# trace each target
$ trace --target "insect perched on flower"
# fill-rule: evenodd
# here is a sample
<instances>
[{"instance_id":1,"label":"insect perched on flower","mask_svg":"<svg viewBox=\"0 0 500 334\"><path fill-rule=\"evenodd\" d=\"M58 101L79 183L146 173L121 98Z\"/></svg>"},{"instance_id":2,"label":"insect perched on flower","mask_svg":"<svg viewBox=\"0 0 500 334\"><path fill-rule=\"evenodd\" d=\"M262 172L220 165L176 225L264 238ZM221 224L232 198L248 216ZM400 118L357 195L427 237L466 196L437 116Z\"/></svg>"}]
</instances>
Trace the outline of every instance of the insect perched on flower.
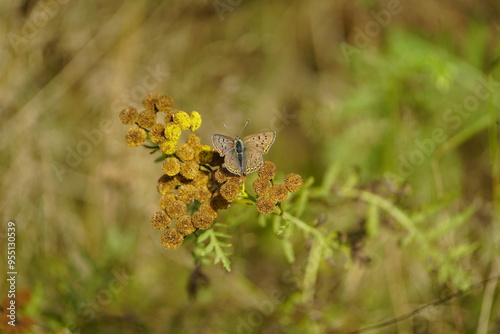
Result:
<instances>
[{"instance_id":1,"label":"insect perched on flower","mask_svg":"<svg viewBox=\"0 0 500 334\"><path fill-rule=\"evenodd\" d=\"M232 173L238 175L245 175L259 170L263 163L263 155L268 152L276 137L276 131L265 131L259 133L247 136L242 139L238 136L234 138L219 134L214 134L212 137L213 143L216 149L224 159L226 169Z\"/></svg>"}]
</instances>

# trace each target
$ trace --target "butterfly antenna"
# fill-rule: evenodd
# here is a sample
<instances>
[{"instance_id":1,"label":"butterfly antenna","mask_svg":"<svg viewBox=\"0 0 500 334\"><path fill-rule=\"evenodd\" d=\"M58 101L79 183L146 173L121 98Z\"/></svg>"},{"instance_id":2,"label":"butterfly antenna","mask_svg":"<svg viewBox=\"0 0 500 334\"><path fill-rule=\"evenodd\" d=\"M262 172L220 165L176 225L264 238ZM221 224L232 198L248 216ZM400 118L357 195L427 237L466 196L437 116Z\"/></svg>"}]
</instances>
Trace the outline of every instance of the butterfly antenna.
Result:
<instances>
[{"instance_id":1,"label":"butterfly antenna","mask_svg":"<svg viewBox=\"0 0 500 334\"><path fill-rule=\"evenodd\" d=\"M249 122L249 120L248 118L244 126L240 132L241 133L237 136L240 137L246 127Z\"/></svg>"},{"instance_id":2,"label":"butterfly antenna","mask_svg":"<svg viewBox=\"0 0 500 334\"><path fill-rule=\"evenodd\" d=\"M229 129L225 123L222 123L224 127L228 130L229 130Z\"/></svg>"}]
</instances>

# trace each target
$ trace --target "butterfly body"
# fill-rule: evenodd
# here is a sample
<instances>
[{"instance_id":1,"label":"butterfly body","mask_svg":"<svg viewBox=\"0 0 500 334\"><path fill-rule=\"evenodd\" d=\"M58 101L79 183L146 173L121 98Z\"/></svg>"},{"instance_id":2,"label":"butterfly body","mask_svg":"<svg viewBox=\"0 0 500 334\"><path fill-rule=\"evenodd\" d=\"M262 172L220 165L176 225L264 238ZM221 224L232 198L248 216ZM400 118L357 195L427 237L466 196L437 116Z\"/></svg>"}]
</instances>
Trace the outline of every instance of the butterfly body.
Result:
<instances>
[{"instance_id":1,"label":"butterfly body","mask_svg":"<svg viewBox=\"0 0 500 334\"><path fill-rule=\"evenodd\" d=\"M234 138L219 134L214 134L212 138L215 148L224 159L226 169L232 173L238 175L246 175L256 171L263 165L263 154L266 154L271 146L274 142L276 135L275 131L266 131L252 135L247 136L242 139L239 136Z\"/></svg>"}]
</instances>

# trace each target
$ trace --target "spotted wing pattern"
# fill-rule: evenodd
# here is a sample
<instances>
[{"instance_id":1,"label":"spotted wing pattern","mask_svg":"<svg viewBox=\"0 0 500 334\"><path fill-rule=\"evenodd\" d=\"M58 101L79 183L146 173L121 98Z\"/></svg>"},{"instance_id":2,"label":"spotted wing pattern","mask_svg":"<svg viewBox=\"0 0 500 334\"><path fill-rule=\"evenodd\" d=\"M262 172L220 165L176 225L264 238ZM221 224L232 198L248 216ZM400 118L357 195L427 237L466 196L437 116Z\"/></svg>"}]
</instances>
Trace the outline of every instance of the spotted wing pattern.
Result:
<instances>
[{"instance_id":1,"label":"spotted wing pattern","mask_svg":"<svg viewBox=\"0 0 500 334\"><path fill-rule=\"evenodd\" d=\"M222 157L226 155L229 151L234 150L234 138L227 136L219 134L214 134L212 137L213 143L215 147L218 152Z\"/></svg>"},{"instance_id":2,"label":"spotted wing pattern","mask_svg":"<svg viewBox=\"0 0 500 334\"><path fill-rule=\"evenodd\" d=\"M234 149L233 149L225 156L224 161L226 169L230 172L237 175L246 175L244 167L245 161L245 154L243 153L242 159L238 160L238 155Z\"/></svg>"},{"instance_id":3,"label":"spotted wing pattern","mask_svg":"<svg viewBox=\"0 0 500 334\"><path fill-rule=\"evenodd\" d=\"M252 148L248 147L245 150L245 154L246 160L245 158L244 174L246 175L253 172L259 170L262 165L264 161L263 158L263 153L260 152Z\"/></svg>"},{"instance_id":4,"label":"spotted wing pattern","mask_svg":"<svg viewBox=\"0 0 500 334\"><path fill-rule=\"evenodd\" d=\"M256 134L247 136L242 139L247 149L253 149L264 154L268 152L271 146L274 142L276 137L276 131L265 131Z\"/></svg>"}]
</instances>

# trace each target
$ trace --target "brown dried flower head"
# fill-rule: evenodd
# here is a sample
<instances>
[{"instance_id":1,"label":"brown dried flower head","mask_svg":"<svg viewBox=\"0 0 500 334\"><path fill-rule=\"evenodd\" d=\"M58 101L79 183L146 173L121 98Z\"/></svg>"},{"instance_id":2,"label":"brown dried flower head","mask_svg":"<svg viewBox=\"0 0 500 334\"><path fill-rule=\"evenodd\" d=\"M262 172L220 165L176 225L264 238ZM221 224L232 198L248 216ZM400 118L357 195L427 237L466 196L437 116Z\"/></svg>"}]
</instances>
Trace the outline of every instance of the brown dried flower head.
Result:
<instances>
[{"instance_id":1,"label":"brown dried flower head","mask_svg":"<svg viewBox=\"0 0 500 334\"><path fill-rule=\"evenodd\" d=\"M269 193L271 189L271 184L269 180L264 178L262 178L258 177L253 183L253 188L256 194L260 196L264 195Z\"/></svg>"},{"instance_id":2,"label":"brown dried flower head","mask_svg":"<svg viewBox=\"0 0 500 334\"><path fill-rule=\"evenodd\" d=\"M204 210L200 210L196 212L195 212L192 217L193 226L199 229L208 229L213 224L215 217L208 211Z\"/></svg>"},{"instance_id":3,"label":"brown dried flower head","mask_svg":"<svg viewBox=\"0 0 500 334\"><path fill-rule=\"evenodd\" d=\"M119 117L122 123L126 125L130 125L134 124L137 120L138 116L138 112L135 108L129 107L121 111Z\"/></svg>"},{"instance_id":4,"label":"brown dried flower head","mask_svg":"<svg viewBox=\"0 0 500 334\"><path fill-rule=\"evenodd\" d=\"M150 129L156 122L156 114L154 111L150 110L143 110L145 111L140 112L138 116L137 123L140 127L147 129Z\"/></svg>"},{"instance_id":5,"label":"brown dried flower head","mask_svg":"<svg viewBox=\"0 0 500 334\"><path fill-rule=\"evenodd\" d=\"M271 180L272 179L275 177L277 168L276 169L276 165L273 162L269 161L265 161L262 166L258 171L258 176L262 178Z\"/></svg>"},{"instance_id":6,"label":"brown dried flower head","mask_svg":"<svg viewBox=\"0 0 500 334\"><path fill-rule=\"evenodd\" d=\"M161 237L161 241L164 247L168 249L175 249L182 245L184 238L176 229L172 228L167 228L164 232Z\"/></svg>"},{"instance_id":7,"label":"brown dried flower head","mask_svg":"<svg viewBox=\"0 0 500 334\"><path fill-rule=\"evenodd\" d=\"M264 214L269 214L273 212L276 205L276 201L272 199L268 196L262 196L257 199L256 204L256 208L259 213Z\"/></svg>"},{"instance_id":8,"label":"brown dried flower head","mask_svg":"<svg viewBox=\"0 0 500 334\"><path fill-rule=\"evenodd\" d=\"M288 195L288 191L286 187L284 185L280 184L275 184L271 189L269 193L269 197L273 200L277 202L280 202L285 201Z\"/></svg>"},{"instance_id":9,"label":"brown dried flower head","mask_svg":"<svg viewBox=\"0 0 500 334\"><path fill-rule=\"evenodd\" d=\"M173 111L174 107L174 102L172 98L167 96L162 96L157 100L156 105L158 111L168 113Z\"/></svg>"},{"instance_id":10,"label":"brown dried flower head","mask_svg":"<svg viewBox=\"0 0 500 334\"><path fill-rule=\"evenodd\" d=\"M157 182L157 191L162 195L164 195L168 193L173 193L176 187L176 182L174 178L170 176L166 175L162 175Z\"/></svg>"},{"instance_id":11,"label":"brown dried flower head","mask_svg":"<svg viewBox=\"0 0 500 334\"><path fill-rule=\"evenodd\" d=\"M162 230L166 228L167 228L171 221L171 219L164 210L159 210L161 211L158 211L153 215L151 219L151 223L154 229L158 230Z\"/></svg>"},{"instance_id":12,"label":"brown dried flower head","mask_svg":"<svg viewBox=\"0 0 500 334\"><path fill-rule=\"evenodd\" d=\"M165 210L168 215L172 218L178 218L185 214L187 210L186 204L179 200L176 200L166 203Z\"/></svg>"},{"instance_id":13,"label":"brown dried flower head","mask_svg":"<svg viewBox=\"0 0 500 334\"><path fill-rule=\"evenodd\" d=\"M142 145L146 139L147 135L145 130L138 127L133 127L128 130L128 131L125 137L126 142L128 146L132 147L136 147Z\"/></svg>"},{"instance_id":14,"label":"brown dried flower head","mask_svg":"<svg viewBox=\"0 0 500 334\"><path fill-rule=\"evenodd\" d=\"M190 184L183 184L185 185L181 185L177 190L177 193L176 198L186 204L188 204L194 200L196 196L197 192L197 188L194 186Z\"/></svg>"},{"instance_id":15,"label":"brown dried flower head","mask_svg":"<svg viewBox=\"0 0 500 334\"><path fill-rule=\"evenodd\" d=\"M287 189L291 192L295 192L299 190L302 187L303 183L302 177L299 174L291 173L287 175L286 175L284 180L284 184Z\"/></svg>"},{"instance_id":16,"label":"brown dried flower head","mask_svg":"<svg viewBox=\"0 0 500 334\"><path fill-rule=\"evenodd\" d=\"M192 217L188 215L184 215L177 220L176 229L181 235L186 236L195 232L197 230L196 229L193 225L192 221Z\"/></svg>"},{"instance_id":17,"label":"brown dried flower head","mask_svg":"<svg viewBox=\"0 0 500 334\"><path fill-rule=\"evenodd\" d=\"M231 202L235 200L237 198L241 191L241 187L242 183L237 179L233 178L234 179L230 179L223 184L220 188L220 193L227 201Z\"/></svg>"},{"instance_id":18,"label":"brown dried flower head","mask_svg":"<svg viewBox=\"0 0 500 334\"><path fill-rule=\"evenodd\" d=\"M143 100L143 106L146 110L155 111L156 111L156 105L160 98L160 94L153 93L149 93Z\"/></svg>"}]
</instances>

